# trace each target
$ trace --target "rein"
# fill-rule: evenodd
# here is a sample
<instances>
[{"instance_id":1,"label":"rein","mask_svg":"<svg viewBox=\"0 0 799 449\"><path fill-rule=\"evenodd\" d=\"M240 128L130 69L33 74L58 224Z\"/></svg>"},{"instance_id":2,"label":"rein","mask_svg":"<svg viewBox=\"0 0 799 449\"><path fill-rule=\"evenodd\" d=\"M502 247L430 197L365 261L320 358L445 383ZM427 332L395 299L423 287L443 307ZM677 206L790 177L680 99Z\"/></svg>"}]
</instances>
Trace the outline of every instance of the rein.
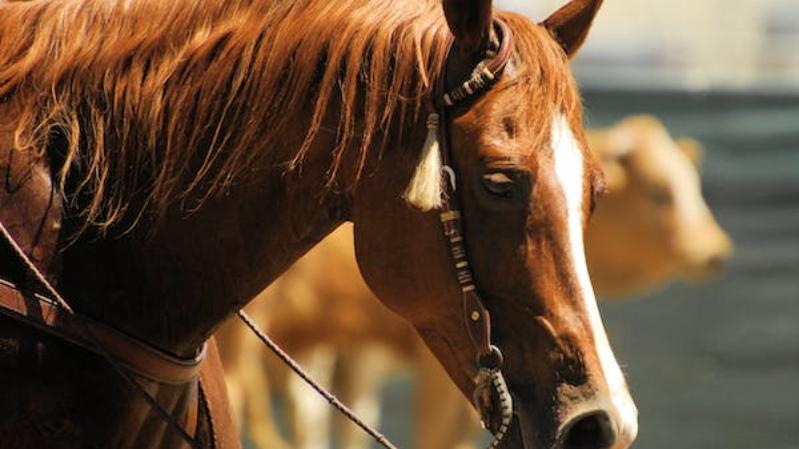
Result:
<instances>
[{"instance_id":1,"label":"rein","mask_svg":"<svg viewBox=\"0 0 799 449\"><path fill-rule=\"evenodd\" d=\"M159 383L178 384L189 382L196 378L207 353L207 341L197 352L195 357L188 359L180 359L156 349L76 312L35 265L13 237L4 224L0 220L0 242L5 243L17 257L23 271L50 294L53 299L30 292L28 288L20 288L0 278L0 313L6 315L80 346L103 357L120 377L130 384L156 414L173 429L187 445L193 449L200 449L191 433L178 422L133 376L138 375ZM195 424L188 423L193 429Z\"/></svg>"}]
</instances>

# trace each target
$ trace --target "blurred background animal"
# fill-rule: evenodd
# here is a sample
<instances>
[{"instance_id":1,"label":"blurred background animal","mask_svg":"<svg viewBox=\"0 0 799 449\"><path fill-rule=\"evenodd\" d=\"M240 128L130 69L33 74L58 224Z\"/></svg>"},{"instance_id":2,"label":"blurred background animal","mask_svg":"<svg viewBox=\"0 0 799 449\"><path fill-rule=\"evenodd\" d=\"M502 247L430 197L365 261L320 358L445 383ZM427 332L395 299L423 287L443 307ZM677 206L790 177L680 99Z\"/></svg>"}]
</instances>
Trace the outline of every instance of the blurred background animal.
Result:
<instances>
[{"instance_id":1,"label":"blurred background animal","mask_svg":"<svg viewBox=\"0 0 799 449\"><path fill-rule=\"evenodd\" d=\"M446 449L471 446L478 426L474 412L412 330L375 299L359 275L354 258L351 226L345 224L312 250L247 308L282 346L367 421L376 424L380 421L380 390L390 375L410 370L416 377L414 406L415 446L420 449ZM652 116L643 115L626 118L612 127L588 132L590 146L602 162L608 190L599 203L589 225L586 248L588 263L597 294L603 299L614 299L649 292L677 279L702 280L717 272L732 253L732 243L703 200L700 181L701 144L690 138L672 138L662 123ZM336 433L338 449L366 448L370 444L365 434L336 414L331 420L332 409L285 369L274 357L264 357L253 338L237 323L229 323L218 334L233 406L250 439L260 448L324 449L331 446L331 436ZM284 401L289 444L280 436L268 397L273 393Z\"/></svg>"},{"instance_id":2,"label":"blurred background animal","mask_svg":"<svg viewBox=\"0 0 799 449\"><path fill-rule=\"evenodd\" d=\"M690 138L672 138L661 122L652 116L639 115L627 118L608 129L590 132L589 139L592 149L601 159L606 178L608 192L599 203L589 225L586 248L589 268L599 295L606 299L627 296L658 288L675 279L702 280L718 271L732 253L732 242L716 221L702 196L699 171L703 149L698 142Z\"/></svg>"}]
</instances>

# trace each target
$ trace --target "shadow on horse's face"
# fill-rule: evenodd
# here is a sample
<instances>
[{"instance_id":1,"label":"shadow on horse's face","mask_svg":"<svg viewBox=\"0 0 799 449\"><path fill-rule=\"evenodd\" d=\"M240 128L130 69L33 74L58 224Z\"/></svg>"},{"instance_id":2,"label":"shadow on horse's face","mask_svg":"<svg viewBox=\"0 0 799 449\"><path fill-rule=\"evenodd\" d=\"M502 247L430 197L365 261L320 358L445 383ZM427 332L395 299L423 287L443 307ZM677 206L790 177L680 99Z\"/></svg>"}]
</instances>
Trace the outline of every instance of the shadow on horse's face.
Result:
<instances>
[{"instance_id":1,"label":"shadow on horse's face","mask_svg":"<svg viewBox=\"0 0 799 449\"><path fill-rule=\"evenodd\" d=\"M583 235L597 190L601 190L602 176L585 143L577 91L567 73L568 58L579 45L561 41L565 54L545 30L514 16L503 17L520 38L516 55L498 83L467 108L455 111L448 126L454 169L458 177L458 193L462 206L466 247L478 287L492 316L493 341L505 355L504 373L514 399L514 424L502 447L549 448L627 448L637 433L637 413L609 344L599 315L584 256ZM417 211L402 201L402 192L416 161L406 153L386 156L374 175L364 181L355 197L353 213L356 229L356 251L365 278L379 299L412 323L464 393L471 398L476 378L475 350L464 323L461 295L437 213ZM545 22L563 25L567 13L557 13ZM544 61L525 61L533 48Z\"/></svg>"}]
</instances>

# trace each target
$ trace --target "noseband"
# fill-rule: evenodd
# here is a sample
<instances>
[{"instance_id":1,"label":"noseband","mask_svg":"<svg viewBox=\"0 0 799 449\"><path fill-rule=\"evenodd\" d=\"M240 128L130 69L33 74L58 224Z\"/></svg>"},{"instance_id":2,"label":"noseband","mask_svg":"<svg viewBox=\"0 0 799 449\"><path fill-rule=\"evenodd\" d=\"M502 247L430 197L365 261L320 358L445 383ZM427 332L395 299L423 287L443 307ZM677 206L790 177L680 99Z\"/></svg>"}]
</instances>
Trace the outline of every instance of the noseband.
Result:
<instances>
[{"instance_id":1,"label":"noseband","mask_svg":"<svg viewBox=\"0 0 799 449\"><path fill-rule=\"evenodd\" d=\"M431 133L437 132L441 160L443 165L442 182L442 203L440 215L444 234L461 291L465 325L477 353L476 362L478 372L473 399L484 426L493 433L494 437L489 449L497 447L508 431L513 415L512 399L501 371L503 360L501 352L491 341L491 323L490 314L479 294L469 262L463 239L461 207L457 193L457 179L452 163L452 150L449 142L448 115L451 109L476 98L487 91L498 78L510 59L513 47L513 39L510 30L505 23L497 19L493 23L500 42L498 51L486 50L486 56L472 71L469 77L458 86L450 90L446 89L446 64L437 84L433 109L426 121Z\"/></svg>"}]
</instances>

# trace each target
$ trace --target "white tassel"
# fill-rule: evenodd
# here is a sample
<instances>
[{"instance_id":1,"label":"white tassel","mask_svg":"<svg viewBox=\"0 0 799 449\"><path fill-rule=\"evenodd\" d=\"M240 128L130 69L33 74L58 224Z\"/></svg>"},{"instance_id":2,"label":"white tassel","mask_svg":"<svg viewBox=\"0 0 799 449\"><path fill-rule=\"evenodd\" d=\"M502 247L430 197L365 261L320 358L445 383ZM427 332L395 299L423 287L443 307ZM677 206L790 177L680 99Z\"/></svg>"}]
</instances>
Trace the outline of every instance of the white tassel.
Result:
<instances>
[{"instance_id":1,"label":"white tassel","mask_svg":"<svg viewBox=\"0 0 799 449\"><path fill-rule=\"evenodd\" d=\"M428 133L422 150L420 159L409 184L403 196L408 203L423 211L427 211L442 207L442 163L438 139L439 114L435 113L428 114L427 123Z\"/></svg>"}]
</instances>

